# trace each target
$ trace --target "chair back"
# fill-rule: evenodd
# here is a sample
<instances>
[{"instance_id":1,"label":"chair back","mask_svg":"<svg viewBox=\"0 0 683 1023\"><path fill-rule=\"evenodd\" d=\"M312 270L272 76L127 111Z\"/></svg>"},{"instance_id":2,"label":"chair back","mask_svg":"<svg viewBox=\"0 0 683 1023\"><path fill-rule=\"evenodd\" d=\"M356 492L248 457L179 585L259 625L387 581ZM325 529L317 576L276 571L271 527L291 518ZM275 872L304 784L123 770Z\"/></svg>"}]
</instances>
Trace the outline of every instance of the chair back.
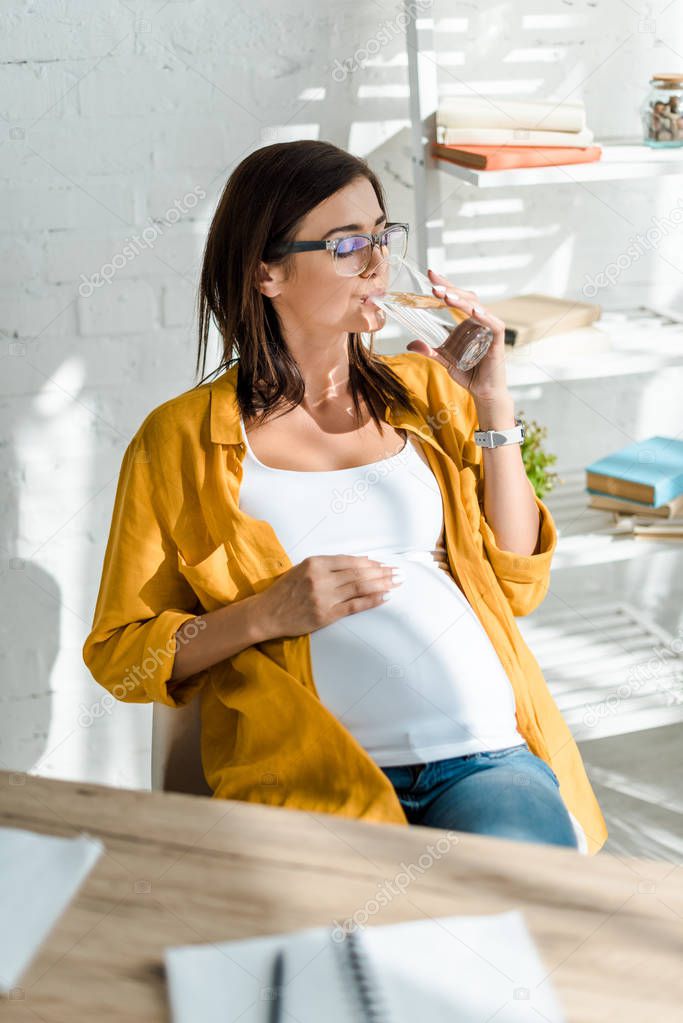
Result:
<instances>
[{"instance_id":1,"label":"chair back","mask_svg":"<svg viewBox=\"0 0 683 1023\"><path fill-rule=\"evenodd\" d=\"M212 792L204 776L200 753L200 697L196 695L188 704L176 708L157 702L153 703L151 782L152 790L211 796Z\"/></svg>"}]
</instances>

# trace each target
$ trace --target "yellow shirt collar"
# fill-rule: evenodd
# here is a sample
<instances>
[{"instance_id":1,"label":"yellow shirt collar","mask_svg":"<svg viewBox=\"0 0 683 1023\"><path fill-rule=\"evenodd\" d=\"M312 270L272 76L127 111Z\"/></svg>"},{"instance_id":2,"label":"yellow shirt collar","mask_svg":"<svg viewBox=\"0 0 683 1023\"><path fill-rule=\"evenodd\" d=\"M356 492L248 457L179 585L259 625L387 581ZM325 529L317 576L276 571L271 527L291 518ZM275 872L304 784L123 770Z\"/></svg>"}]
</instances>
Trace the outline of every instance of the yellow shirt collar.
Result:
<instances>
[{"instance_id":1,"label":"yellow shirt collar","mask_svg":"<svg viewBox=\"0 0 683 1023\"><path fill-rule=\"evenodd\" d=\"M238 364L236 363L211 384L210 423L210 438L213 443L238 445L243 441L241 429L238 404L236 398L236 388ZM393 412L391 406L386 405L384 416L385 421L395 428L410 430L439 450L440 448L422 417L415 413L411 413L404 409Z\"/></svg>"}]
</instances>

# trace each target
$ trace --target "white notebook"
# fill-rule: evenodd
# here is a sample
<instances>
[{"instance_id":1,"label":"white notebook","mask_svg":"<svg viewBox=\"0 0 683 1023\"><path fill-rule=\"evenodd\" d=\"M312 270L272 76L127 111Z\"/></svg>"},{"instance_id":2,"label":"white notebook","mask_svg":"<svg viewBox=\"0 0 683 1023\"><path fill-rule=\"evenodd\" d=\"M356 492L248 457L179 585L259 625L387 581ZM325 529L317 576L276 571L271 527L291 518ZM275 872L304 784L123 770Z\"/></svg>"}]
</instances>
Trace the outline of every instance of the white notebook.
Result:
<instances>
[{"instance_id":1,"label":"white notebook","mask_svg":"<svg viewBox=\"0 0 683 1023\"><path fill-rule=\"evenodd\" d=\"M19 984L23 975L48 935L105 849L101 839L83 834L69 838L38 833L27 830L2 827L0 831L0 991L6 993Z\"/></svg>"},{"instance_id":2,"label":"white notebook","mask_svg":"<svg viewBox=\"0 0 683 1023\"><path fill-rule=\"evenodd\" d=\"M444 145L474 145L478 146L495 145L584 148L594 143L594 132L587 128L577 132L571 132L499 128L450 128L437 125L436 130L437 142Z\"/></svg>"},{"instance_id":3,"label":"white notebook","mask_svg":"<svg viewBox=\"0 0 683 1023\"><path fill-rule=\"evenodd\" d=\"M271 977L275 955L281 948L285 953L282 1020L288 1023L349 1023L354 1020L376 1023L483 1023L492 1018L498 1023L565 1023L560 1006L521 911L492 915L440 917L389 925L370 925L353 931L359 955L350 954L349 938L341 942L339 929L321 927L237 941L167 948L164 956L173 1023L268 1023L272 999Z\"/></svg>"},{"instance_id":4,"label":"white notebook","mask_svg":"<svg viewBox=\"0 0 683 1023\"><path fill-rule=\"evenodd\" d=\"M442 96L438 107L436 120L438 124L452 128L473 128L477 129L492 128L537 129L553 131L577 132L586 128L586 115L584 103L574 103L531 100L503 100L499 97L491 98L484 96L458 96Z\"/></svg>"}]
</instances>

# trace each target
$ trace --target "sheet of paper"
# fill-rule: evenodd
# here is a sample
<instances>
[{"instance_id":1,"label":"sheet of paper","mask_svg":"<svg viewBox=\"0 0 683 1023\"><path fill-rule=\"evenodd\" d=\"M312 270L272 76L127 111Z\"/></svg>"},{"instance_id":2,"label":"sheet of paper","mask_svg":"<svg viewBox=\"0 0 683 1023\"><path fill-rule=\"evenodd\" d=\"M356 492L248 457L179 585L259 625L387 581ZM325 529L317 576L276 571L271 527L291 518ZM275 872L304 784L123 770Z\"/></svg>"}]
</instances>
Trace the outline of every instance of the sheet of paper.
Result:
<instances>
[{"instance_id":1,"label":"sheet of paper","mask_svg":"<svg viewBox=\"0 0 683 1023\"><path fill-rule=\"evenodd\" d=\"M521 911L492 915L447 917L363 928L361 933L379 1002L377 1019L392 1023L412 1023L420 1018L433 1023L479 1023L493 1017L497 1023L564 1023L564 1017ZM247 940L166 949L165 960L173 1023L188 1023L199 1018L205 1023L268 1023L271 969L276 950L284 948L286 956L284 1019L296 1019L298 1023L346 1023L354 1017L352 989L330 929L315 928Z\"/></svg>"},{"instance_id":2,"label":"sheet of paper","mask_svg":"<svg viewBox=\"0 0 683 1023\"><path fill-rule=\"evenodd\" d=\"M68 838L46 835L22 829L0 828L0 991L6 993L18 985L22 975L52 928L103 851L104 845L99 839L84 835Z\"/></svg>"}]
</instances>

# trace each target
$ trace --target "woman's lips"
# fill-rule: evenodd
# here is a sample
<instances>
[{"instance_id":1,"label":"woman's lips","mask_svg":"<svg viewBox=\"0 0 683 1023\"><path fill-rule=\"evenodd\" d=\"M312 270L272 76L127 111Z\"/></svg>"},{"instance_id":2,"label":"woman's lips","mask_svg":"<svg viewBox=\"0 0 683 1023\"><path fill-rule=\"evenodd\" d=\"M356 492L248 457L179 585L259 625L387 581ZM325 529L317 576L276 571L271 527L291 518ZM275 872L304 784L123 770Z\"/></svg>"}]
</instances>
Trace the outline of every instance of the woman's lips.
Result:
<instances>
[{"instance_id":1,"label":"woman's lips","mask_svg":"<svg viewBox=\"0 0 683 1023\"><path fill-rule=\"evenodd\" d=\"M380 308L373 303L373 298L382 296L386 293L383 291L378 291L362 297L360 302L363 304L370 304L373 308L378 309Z\"/></svg>"}]
</instances>

